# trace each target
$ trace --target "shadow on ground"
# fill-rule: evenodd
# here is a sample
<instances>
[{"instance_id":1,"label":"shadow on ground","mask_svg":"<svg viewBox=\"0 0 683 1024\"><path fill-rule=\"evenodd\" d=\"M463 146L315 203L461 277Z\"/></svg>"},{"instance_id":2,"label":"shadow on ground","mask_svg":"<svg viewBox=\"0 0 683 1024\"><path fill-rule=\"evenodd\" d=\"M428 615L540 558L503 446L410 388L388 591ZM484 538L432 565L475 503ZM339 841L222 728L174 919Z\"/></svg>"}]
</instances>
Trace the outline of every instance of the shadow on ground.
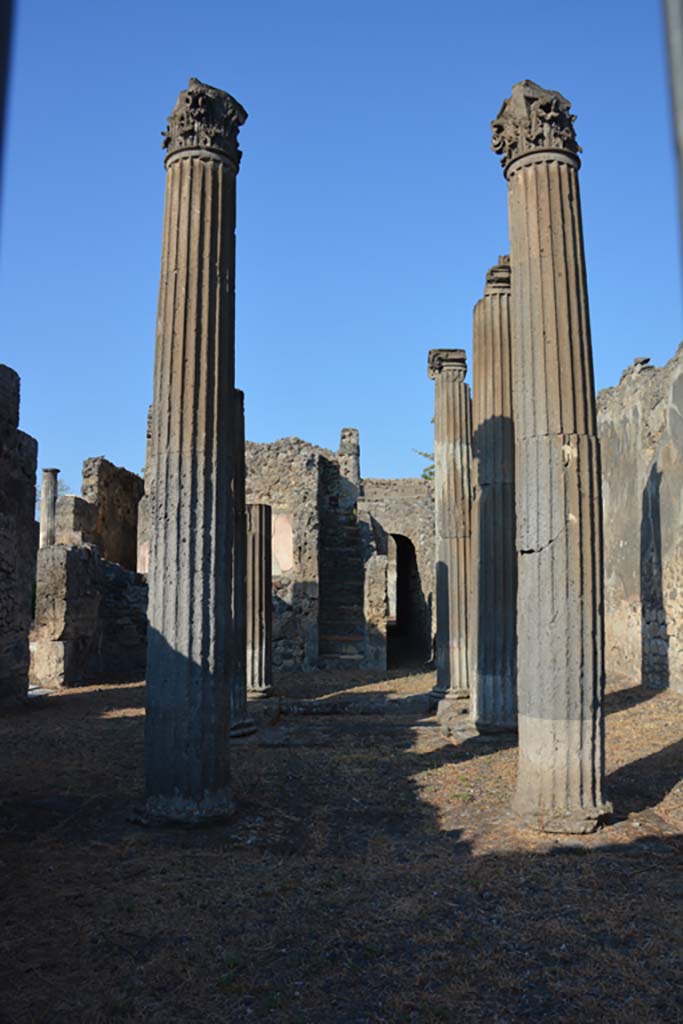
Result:
<instances>
[{"instance_id":1,"label":"shadow on ground","mask_svg":"<svg viewBox=\"0 0 683 1024\"><path fill-rule=\"evenodd\" d=\"M11 882L5 899L0 1020L12 1021L259 1022L370 1024L405 1022L584 1022L677 1021L683 1017L683 967L677 951L683 938L683 837L650 821L635 822L627 815L654 807L680 781L683 741L674 740L658 751L631 746L645 731L622 724L625 748L615 744L611 795L621 815L598 836L558 840L516 830L507 810L514 781L516 751L502 741L469 739L455 745L444 740L421 700L434 679L418 675L378 681L312 679L293 688L292 703L344 694L368 708L334 715L288 712L272 701L258 740L235 746L231 759L239 811L233 822L199 831L146 830L135 824L130 811L142 796L142 686L91 688L50 698L42 709L0 719L0 760L7 785L1 811L3 877ZM651 715L662 697L643 704L629 698L619 705L625 717ZM681 733L683 702L666 704L666 720Z\"/></svg>"}]
</instances>

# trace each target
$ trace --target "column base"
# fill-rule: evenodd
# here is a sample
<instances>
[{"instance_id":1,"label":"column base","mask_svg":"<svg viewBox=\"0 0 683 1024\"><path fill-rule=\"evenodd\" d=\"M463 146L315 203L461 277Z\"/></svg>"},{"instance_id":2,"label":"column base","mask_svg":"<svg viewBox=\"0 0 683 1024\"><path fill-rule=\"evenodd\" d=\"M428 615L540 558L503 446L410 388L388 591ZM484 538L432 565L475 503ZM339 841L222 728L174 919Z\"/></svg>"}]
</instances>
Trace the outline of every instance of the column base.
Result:
<instances>
[{"instance_id":1,"label":"column base","mask_svg":"<svg viewBox=\"0 0 683 1024\"><path fill-rule=\"evenodd\" d=\"M255 689L247 689L247 700L257 700L273 696L273 687L271 686Z\"/></svg>"},{"instance_id":2,"label":"column base","mask_svg":"<svg viewBox=\"0 0 683 1024\"><path fill-rule=\"evenodd\" d=\"M485 722L473 721L473 728L476 729L477 733L483 736L507 736L516 737L518 734L518 729L516 724L493 724Z\"/></svg>"},{"instance_id":3,"label":"column base","mask_svg":"<svg viewBox=\"0 0 683 1024\"><path fill-rule=\"evenodd\" d=\"M256 722L252 719L246 718L230 726L229 732L229 736L231 740L250 736L256 733L257 729Z\"/></svg>"},{"instance_id":4,"label":"column base","mask_svg":"<svg viewBox=\"0 0 683 1024\"><path fill-rule=\"evenodd\" d=\"M200 801L179 796L160 796L148 797L145 804L145 824L152 825L158 824L179 825L186 827L199 827L231 818L235 811L235 803L229 791L225 790L216 793L208 794Z\"/></svg>"},{"instance_id":5,"label":"column base","mask_svg":"<svg viewBox=\"0 0 683 1024\"><path fill-rule=\"evenodd\" d=\"M613 811L611 802L568 810L552 809L531 809L516 797L512 803L512 809L518 820L524 827L547 833L575 834L577 835L593 833L603 825L607 816Z\"/></svg>"},{"instance_id":6,"label":"column base","mask_svg":"<svg viewBox=\"0 0 683 1024\"><path fill-rule=\"evenodd\" d=\"M436 716L442 731L446 736L461 740L468 738L476 734L469 718L469 694L465 693L459 695L451 691L447 696L439 700L436 711Z\"/></svg>"},{"instance_id":7,"label":"column base","mask_svg":"<svg viewBox=\"0 0 683 1024\"><path fill-rule=\"evenodd\" d=\"M469 691L460 691L450 690L443 695L439 701L437 711L437 715L440 709L444 709L456 707L462 708L463 706L469 704L470 695ZM461 713L467 713L465 708Z\"/></svg>"}]
</instances>

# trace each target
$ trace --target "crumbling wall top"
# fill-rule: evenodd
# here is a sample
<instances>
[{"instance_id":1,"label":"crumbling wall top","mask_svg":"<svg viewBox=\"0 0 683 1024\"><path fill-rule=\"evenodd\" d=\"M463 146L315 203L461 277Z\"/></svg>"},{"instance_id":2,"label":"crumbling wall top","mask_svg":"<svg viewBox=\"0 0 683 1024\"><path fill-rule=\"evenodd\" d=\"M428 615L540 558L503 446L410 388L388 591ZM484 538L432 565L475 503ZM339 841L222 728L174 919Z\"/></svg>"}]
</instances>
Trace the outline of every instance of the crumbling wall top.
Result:
<instances>
[{"instance_id":1,"label":"crumbling wall top","mask_svg":"<svg viewBox=\"0 0 683 1024\"><path fill-rule=\"evenodd\" d=\"M16 429L19 423L20 381L18 373L4 364L0 364L0 423Z\"/></svg>"}]
</instances>

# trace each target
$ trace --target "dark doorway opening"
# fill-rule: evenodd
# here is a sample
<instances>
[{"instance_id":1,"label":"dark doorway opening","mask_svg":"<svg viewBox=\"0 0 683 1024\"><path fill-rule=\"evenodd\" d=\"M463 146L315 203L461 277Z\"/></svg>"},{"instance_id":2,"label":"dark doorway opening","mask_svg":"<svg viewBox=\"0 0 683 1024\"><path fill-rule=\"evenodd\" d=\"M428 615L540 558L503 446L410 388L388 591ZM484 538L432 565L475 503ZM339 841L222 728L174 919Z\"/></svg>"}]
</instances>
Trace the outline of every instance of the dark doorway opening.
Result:
<instances>
[{"instance_id":1,"label":"dark doorway opening","mask_svg":"<svg viewBox=\"0 0 683 1024\"><path fill-rule=\"evenodd\" d=\"M424 621L425 617L424 600L414 545L407 537L397 534L388 536L388 559L389 617L387 625L387 663L389 668L419 666L425 661Z\"/></svg>"}]
</instances>

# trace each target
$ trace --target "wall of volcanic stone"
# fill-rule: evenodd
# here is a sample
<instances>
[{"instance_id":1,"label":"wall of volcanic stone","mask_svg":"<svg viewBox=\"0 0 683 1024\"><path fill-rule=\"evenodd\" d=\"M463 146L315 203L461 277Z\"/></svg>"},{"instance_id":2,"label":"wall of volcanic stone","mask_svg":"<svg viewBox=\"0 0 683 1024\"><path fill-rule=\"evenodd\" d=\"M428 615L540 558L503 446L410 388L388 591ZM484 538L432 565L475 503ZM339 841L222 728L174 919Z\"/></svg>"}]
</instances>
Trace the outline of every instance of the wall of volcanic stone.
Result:
<instances>
[{"instance_id":1,"label":"wall of volcanic stone","mask_svg":"<svg viewBox=\"0 0 683 1024\"><path fill-rule=\"evenodd\" d=\"M623 373L619 385L598 393L598 427L601 440L605 555L605 607L606 669L609 676L622 674L651 688L683 690L683 345L663 368L650 367L647 360L638 360Z\"/></svg>"},{"instance_id":2,"label":"wall of volcanic stone","mask_svg":"<svg viewBox=\"0 0 683 1024\"><path fill-rule=\"evenodd\" d=\"M420 592L416 596L416 605L422 608L422 621L420 627L423 639L425 658L430 657L435 621L434 594L435 582L434 498L432 482L418 478L390 479L370 479L363 479L363 494L358 503L359 514L368 514L385 534L404 536L411 542L415 551L419 580L415 580Z\"/></svg>"},{"instance_id":3,"label":"wall of volcanic stone","mask_svg":"<svg viewBox=\"0 0 683 1024\"><path fill-rule=\"evenodd\" d=\"M318 665L318 628L320 585L319 549L320 527L320 491L323 460L335 460L332 453L294 437L290 437L266 444L246 442L246 497L248 503L262 502L271 505L273 537L273 667L280 671L313 671Z\"/></svg>"},{"instance_id":4,"label":"wall of volcanic stone","mask_svg":"<svg viewBox=\"0 0 683 1024\"><path fill-rule=\"evenodd\" d=\"M32 598L38 540L38 528L35 517L37 442L18 428L20 382L18 374L7 366L0 365L0 698L22 696L27 692L29 661L29 633L32 615Z\"/></svg>"}]
</instances>

